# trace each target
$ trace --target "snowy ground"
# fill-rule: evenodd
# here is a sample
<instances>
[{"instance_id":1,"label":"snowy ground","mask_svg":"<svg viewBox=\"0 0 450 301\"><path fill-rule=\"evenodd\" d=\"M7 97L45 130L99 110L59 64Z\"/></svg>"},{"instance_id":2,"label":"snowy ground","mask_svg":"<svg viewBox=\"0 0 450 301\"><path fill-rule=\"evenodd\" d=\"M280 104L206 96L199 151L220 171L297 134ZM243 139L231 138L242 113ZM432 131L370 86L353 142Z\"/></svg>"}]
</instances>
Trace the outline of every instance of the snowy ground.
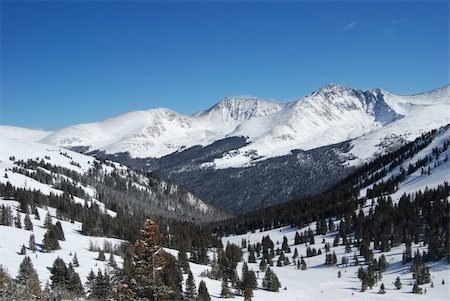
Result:
<instances>
[{"instance_id":1,"label":"snowy ground","mask_svg":"<svg viewBox=\"0 0 450 301\"><path fill-rule=\"evenodd\" d=\"M4 266L12 277L16 276L21 262L25 256L18 254L23 244L28 247L30 235L34 233L38 251L34 253L28 250L26 256L30 257L39 276L40 282L44 285L50 276L50 270L54 261L58 257L62 258L67 265L73 260L73 256L76 252L79 263L79 267L74 268L78 272L83 283L86 281L86 277L92 268L96 272L99 268L103 271L110 268L107 263L96 260L98 253L89 251L90 244L96 245L102 249L105 241L109 242L112 246L119 245L122 241L117 239L101 237L84 236L80 232L82 224L78 222L72 223L60 220L65 236L66 241L58 241L62 249L47 253L39 251L46 229L43 225L45 217L49 211L52 216L54 224L59 220L55 218L56 210L49 207L47 211L39 207L38 210L40 216L40 220L35 219L31 213L30 217L33 224L33 231L29 231L12 227L4 226L0 226L0 265ZM9 205L13 211L13 216L16 216L16 209L19 204L18 202L0 199L0 205ZM116 263L121 264L122 260L119 256L115 256ZM20 213L23 227L25 215ZM105 254L107 261L110 254Z\"/></svg>"}]
</instances>

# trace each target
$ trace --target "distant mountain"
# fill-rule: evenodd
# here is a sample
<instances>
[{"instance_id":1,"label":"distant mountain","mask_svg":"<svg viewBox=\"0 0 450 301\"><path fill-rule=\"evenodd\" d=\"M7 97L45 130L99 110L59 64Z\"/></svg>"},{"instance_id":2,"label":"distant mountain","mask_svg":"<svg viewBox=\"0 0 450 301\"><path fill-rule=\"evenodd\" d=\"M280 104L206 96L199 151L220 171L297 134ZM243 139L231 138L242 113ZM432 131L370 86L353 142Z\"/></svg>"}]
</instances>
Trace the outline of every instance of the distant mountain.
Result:
<instances>
[{"instance_id":1,"label":"distant mountain","mask_svg":"<svg viewBox=\"0 0 450 301\"><path fill-rule=\"evenodd\" d=\"M102 151L107 154L128 153L133 158L158 158L197 145L205 146L222 139L235 136L245 137L249 143L245 146L210 163L216 168L239 167L251 164L255 159L259 160L287 154L294 149L306 150L350 140L368 134L396 123L408 116L415 120L415 125L402 123L401 128L406 131L412 127L418 131L429 130L420 128L429 125L434 128L444 124L441 106L449 106L448 86L431 92L409 96L399 96L380 89L364 91L348 88L334 84L330 84L304 97L290 103L280 103L247 97L232 97L226 98L207 110L187 117L167 109L156 109L132 112L99 122L72 126L54 132L42 139L43 143L69 148L83 149L85 152ZM417 117L425 107L430 115Z\"/></svg>"},{"instance_id":2,"label":"distant mountain","mask_svg":"<svg viewBox=\"0 0 450 301\"><path fill-rule=\"evenodd\" d=\"M45 135L40 142L118 161L166 177L187 187L201 198L219 207L238 212L254 209L285 201L291 198L309 195L328 188L361 164L374 157L396 149L405 143L413 140L425 132L450 123L450 107L449 86L424 93L406 96L396 95L382 89L361 90L330 84L300 99L286 103L263 100L252 97L228 97L206 110L187 116L163 108L144 111L132 112L99 122L72 126Z\"/></svg>"}]
</instances>

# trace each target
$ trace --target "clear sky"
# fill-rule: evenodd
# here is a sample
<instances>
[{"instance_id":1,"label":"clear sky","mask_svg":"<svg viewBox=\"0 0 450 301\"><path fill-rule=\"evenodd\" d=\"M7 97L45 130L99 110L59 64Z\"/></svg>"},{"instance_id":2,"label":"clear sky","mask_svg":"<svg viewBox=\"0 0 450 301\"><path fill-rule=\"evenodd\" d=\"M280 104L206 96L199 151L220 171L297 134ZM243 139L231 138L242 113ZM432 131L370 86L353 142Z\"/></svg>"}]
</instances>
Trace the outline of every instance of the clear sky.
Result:
<instances>
[{"instance_id":1,"label":"clear sky","mask_svg":"<svg viewBox=\"0 0 450 301\"><path fill-rule=\"evenodd\" d=\"M183 1L179 2L147 1L1 1L1 75L0 124L49 129L56 129L72 124L95 121L130 111L166 107L185 114L208 108L225 96L249 95L282 101L297 99L331 82L362 89L382 87L396 93L405 94L431 90L449 83L449 1L365 1L361 3L353 1L312 2L298 1Z\"/></svg>"}]
</instances>

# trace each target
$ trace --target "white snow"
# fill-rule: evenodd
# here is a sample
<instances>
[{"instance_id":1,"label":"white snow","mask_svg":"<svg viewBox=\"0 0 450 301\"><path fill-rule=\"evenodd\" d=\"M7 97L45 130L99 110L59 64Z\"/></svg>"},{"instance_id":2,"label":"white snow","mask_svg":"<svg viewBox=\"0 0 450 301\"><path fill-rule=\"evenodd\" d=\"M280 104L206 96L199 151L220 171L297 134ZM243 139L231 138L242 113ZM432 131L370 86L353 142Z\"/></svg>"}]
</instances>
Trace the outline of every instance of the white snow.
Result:
<instances>
[{"instance_id":1,"label":"white snow","mask_svg":"<svg viewBox=\"0 0 450 301\"><path fill-rule=\"evenodd\" d=\"M63 147L85 146L90 150L102 150L108 153L129 152L132 157L160 157L196 145L206 145L223 138L234 136L246 136L250 144L238 150L237 154L231 153L204 165L204 167L227 168L247 165L257 160L288 154L293 148L306 150L357 138L353 143L352 154L358 158L350 164L358 164L384 150L378 145L387 137L395 135L406 140L413 140L423 132L450 123L450 98L448 94L449 86L429 92L410 96L401 96L379 89L362 91L331 84L303 98L287 103L263 100L252 97L232 97L224 99L208 110L189 116L185 116L164 108L132 112L99 122L72 126L57 131L43 138L42 142ZM371 97L367 98L362 97L363 92Z\"/></svg>"},{"instance_id":2,"label":"white snow","mask_svg":"<svg viewBox=\"0 0 450 301\"><path fill-rule=\"evenodd\" d=\"M48 211L51 215L54 223L59 220L61 223L65 237L65 241L58 241L62 249L47 253L39 251L38 245L38 251L34 253L28 250L26 256L30 257L37 272L42 286L44 286L50 275L50 269L55 259L58 257L62 258L66 264L71 263L76 252L80 266L74 268L80 275L83 285L86 281L86 278L92 268L95 273L99 269L106 270L111 270L106 262L97 261L98 253L89 251L90 244L103 248L105 240L113 246L119 246L123 241L117 239L111 238L87 236L80 234L82 224L78 222L71 223L55 218L55 208L50 208L47 210L37 208L41 219L37 221L31 213L30 216L33 226L33 231L29 231L12 227L4 226L0 226L0 265L4 266L12 277L16 276L21 262L25 256L18 254L22 245L28 246L30 235L34 233L36 244L41 244L46 230L43 225L45 217ZM16 209L19 205L18 202L5 200L0 198L0 204L9 205L13 211L13 215L16 216ZM119 265L123 261L121 257L114 255L116 261ZM20 213L23 226L24 214ZM109 255L106 253L107 260Z\"/></svg>"}]
</instances>

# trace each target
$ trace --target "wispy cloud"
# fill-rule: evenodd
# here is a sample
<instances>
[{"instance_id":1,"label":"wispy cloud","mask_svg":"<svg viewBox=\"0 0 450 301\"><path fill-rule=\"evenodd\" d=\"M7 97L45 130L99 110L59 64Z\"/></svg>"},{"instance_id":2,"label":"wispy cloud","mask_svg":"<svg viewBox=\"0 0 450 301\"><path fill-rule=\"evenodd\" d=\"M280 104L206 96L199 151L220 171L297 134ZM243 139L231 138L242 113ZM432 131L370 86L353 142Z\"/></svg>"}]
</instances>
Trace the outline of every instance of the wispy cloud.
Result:
<instances>
[{"instance_id":1,"label":"wispy cloud","mask_svg":"<svg viewBox=\"0 0 450 301\"><path fill-rule=\"evenodd\" d=\"M343 27L343 30L350 30L354 28L357 24L357 21L353 21L349 23Z\"/></svg>"},{"instance_id":2,"label":"wispy cloud","mask_svg":"<svg viewBox=\"0 0 450 301\"><path fill-rule=\"evenodd\" d=\"M404 23L408 20L406 19L408 18L402 17L401 18L394 20L390 23L393 25L397 25L403 23Z\"/></svg>"}]
</instances>

